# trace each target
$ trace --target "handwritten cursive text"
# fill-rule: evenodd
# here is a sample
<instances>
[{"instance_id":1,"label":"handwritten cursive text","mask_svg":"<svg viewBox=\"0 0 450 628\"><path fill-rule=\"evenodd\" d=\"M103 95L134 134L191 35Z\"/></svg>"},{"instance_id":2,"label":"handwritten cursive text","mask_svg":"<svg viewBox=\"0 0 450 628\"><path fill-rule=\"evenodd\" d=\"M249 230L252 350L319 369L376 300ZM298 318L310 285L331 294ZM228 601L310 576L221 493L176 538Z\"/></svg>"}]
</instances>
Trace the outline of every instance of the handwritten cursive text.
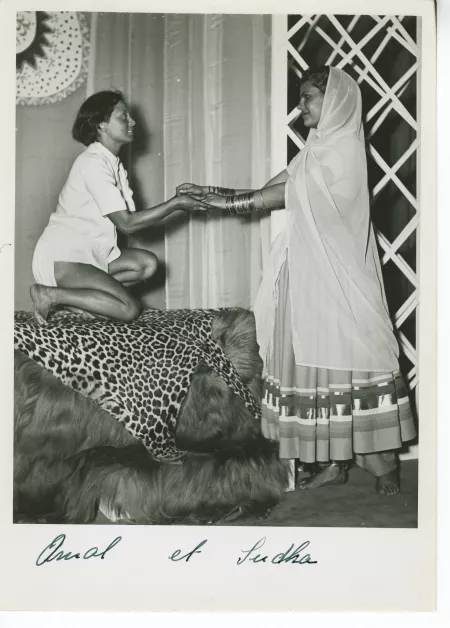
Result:
<instances>
[{"instance_id":1,"label":"handwritten cursive text","mask_svg":"<svg viewBox=\"0 0 450 628\"><path fill-rule=\"evenodd\" d=\"M108 552L121 541L122 537L118 536L110 543L106 549L100 551L98 547L92 547L85 551L83 555L79 552L64 551L61 549L66 539L66 534L60 534L48 545L44 549L39 555L36 561L36 566L41 566L45 564L54 561L77 559L84 559L99 558L104 559L107 553Z\"/></svg>"},{"instance_id":2,"label":"handwritten cursive text","mask_svg":"<svg viewBox=\"0 0 450 628\"><path fill-rule=\"evenodd\" d=\"M169 558L171 560L176 562L184 560L188 562L193 555L201 552L200 548L204 546L207 542L207 538L201 542L192 550L184 555L180 556L181 550L179 549L175 550Z\"/></svg>"},{"instance_id":3,"label":"handwritten cursive text","mask_svg":"<svg viewBox=\"0 0 450 628\"><path fill-rule=\"evenodd\" d=\"M268 555L257 553L264 545L266 541L266 536L256 542L250 550L240 550L245 555L237 559L237 564L241 565L247 561L254 563L263 563L282 564L286 563L299 564L317 564L317 561L312 560L309 553L305 553L301 555L306 549L310 545L310 541L305 541L294 549L294 544L291 544L287 550L276 555L271 558Z\"/></svg>"}]
</instances>

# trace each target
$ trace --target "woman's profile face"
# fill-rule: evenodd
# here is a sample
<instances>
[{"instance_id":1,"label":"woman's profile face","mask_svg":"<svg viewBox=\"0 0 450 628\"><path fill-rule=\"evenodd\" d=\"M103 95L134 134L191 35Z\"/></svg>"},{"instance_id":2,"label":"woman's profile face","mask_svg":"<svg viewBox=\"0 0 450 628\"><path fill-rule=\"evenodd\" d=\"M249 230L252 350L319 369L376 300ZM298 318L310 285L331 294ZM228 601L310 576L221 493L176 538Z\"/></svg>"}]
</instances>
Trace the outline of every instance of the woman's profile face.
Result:
<instances>
[{"instance_id":1,"label":"woman's profile face","mask_svg":"<svg viewBox=\"0 0 450 628\"><path fill-rule=\"evenodd\" d=\"M324 98L324 93L317 87L309 82L305 82L300 89L300 101L297 107L300 109L304 124L307 128L317 128L320 120Z\"/></svg>"},{"instance_id":2,"label":"woman's profile face","mask_svg":"<svg viewBox=\"0 0 450 628\"><path fill-rule=\"evenodd\" d=\"M135 121L131 117L127 108L124 102L119 101L112 112L108 122L101 123L99 130L100 137L103 134L116 142L123 144L130 143L133 139L133 129L135 125Z\"/></svg>"}]
</instances>

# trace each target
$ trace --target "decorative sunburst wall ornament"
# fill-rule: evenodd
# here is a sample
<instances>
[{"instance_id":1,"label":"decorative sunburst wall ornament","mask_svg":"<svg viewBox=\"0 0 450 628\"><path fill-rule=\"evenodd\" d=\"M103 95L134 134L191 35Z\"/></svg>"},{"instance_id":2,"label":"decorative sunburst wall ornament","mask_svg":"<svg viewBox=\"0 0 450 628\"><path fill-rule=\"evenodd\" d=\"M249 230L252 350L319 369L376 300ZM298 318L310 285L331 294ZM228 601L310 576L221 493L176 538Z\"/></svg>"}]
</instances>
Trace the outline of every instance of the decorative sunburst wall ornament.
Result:
<instances>
[{"instance_id":1,"label":"decorative sunburst wall ornament","mask_svg":"<svg viewBox=\"0 0 450 628\"><path fill-rule=\"evenodd\" d=\"M16 105L38 105L51 104L62 100L77 89L86 81L90 49L89 30L86 18L82 13L66 12L25 11L16 13Z\"/></svg>"}]
</instances>

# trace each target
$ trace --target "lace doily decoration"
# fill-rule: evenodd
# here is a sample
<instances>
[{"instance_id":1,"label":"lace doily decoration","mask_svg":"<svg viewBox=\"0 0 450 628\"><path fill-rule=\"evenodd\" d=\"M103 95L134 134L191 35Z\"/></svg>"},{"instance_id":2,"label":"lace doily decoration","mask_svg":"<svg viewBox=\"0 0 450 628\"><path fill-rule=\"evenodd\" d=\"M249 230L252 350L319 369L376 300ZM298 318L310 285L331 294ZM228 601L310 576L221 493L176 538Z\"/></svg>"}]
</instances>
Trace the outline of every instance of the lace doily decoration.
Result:
<instances>
[{"instance_id":1,"label":"lace doily decoration","mask_svg":"<svg viewBox=\"0 0 450 628\"><path fill-rule=\"evenodd\" d=\"M16 23L16 105L44 105L61 101L76 90L86 81L90 49L89 30L86 17L80 12L62 12L25 11L17 12Z\"/></svg>"}]
</instances>

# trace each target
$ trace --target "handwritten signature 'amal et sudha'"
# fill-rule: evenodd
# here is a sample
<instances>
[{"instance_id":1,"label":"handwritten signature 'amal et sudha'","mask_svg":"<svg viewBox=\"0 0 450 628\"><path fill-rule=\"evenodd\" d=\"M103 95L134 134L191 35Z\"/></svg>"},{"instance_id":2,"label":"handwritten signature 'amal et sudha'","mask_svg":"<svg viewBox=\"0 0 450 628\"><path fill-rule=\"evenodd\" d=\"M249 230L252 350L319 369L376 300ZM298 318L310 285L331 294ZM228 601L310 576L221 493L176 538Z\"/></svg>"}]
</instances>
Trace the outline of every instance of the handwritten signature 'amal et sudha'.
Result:
<instances>
[{"instance_id":1,"label":"handwritten signature 'amal et sudha'","mask_svg":"<svg viewBox=\"0 0 450 628\"><path fill-rule=\"evenodd\" d=\"M249 550L241 550L241 555L237 560L237 565L241 565L247 562L255 564L261 563L272 564L317 564L317 561L312 559L310 554L306 552L311 541L305 541L296 547L293 543L284 551L272 556L259 552L266 542L266 536L258 540ZM60 534L48 545L41 552L36 560L36 565L41 566L47 563L77 559L88 560L94 558L104 559L108 553L122 540L121 536L116 537L103 551L95 546L90 548L83 553L63 550L62 547L66 539L66 534ZM183 554L180 548L167 557L173 562L188 562L194 556L203 553L201 549L206 547L208 540L204 539L191 550Z\"/></svg>"}]
</instances>

